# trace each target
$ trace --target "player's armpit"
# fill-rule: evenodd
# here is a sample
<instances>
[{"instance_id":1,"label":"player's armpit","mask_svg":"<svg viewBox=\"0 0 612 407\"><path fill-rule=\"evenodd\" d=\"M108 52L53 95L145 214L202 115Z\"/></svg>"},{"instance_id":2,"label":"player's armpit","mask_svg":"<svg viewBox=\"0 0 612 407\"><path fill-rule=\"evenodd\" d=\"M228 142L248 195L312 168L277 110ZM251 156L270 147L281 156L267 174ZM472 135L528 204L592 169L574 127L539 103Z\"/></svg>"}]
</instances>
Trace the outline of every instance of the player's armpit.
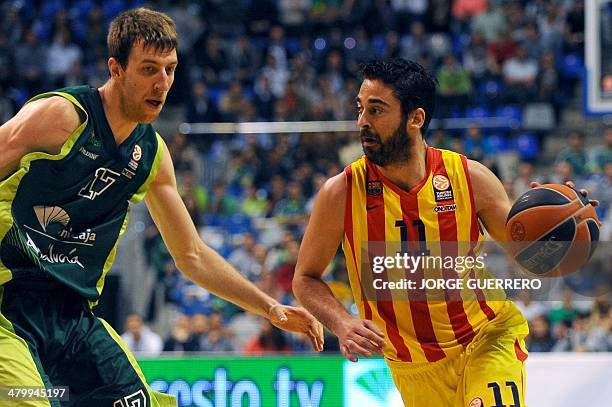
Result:
<instances>
[{"instance_id":1,"label":"player's armpit","mask_svg":"<svg viewBox=\"0 0 612 407\"><path fill-rule=\"evenodd\" d=\"M494 240L501 243L505 241L505 225L506 219L511 207L511 203L501 182L485 165L473 160L468 160L468 168L474 195L475 205L478 217L488 232Z\"/></svg>"},{"instance_id":2,"label":"player's armpit","mask_svg":"<svg viewBox=\"0 0 612 407\"><path fill-rule=\"evenodd\" d=\"M57 154L68 137L81 125L81 119L74 105L68 100L59 96L53 96L28 103L12 118L0 127L0 172L0 180L4 179L13 173L17 168L22 157L33 151L39 151L51 154Z\"/></svg>"}]
</instances>

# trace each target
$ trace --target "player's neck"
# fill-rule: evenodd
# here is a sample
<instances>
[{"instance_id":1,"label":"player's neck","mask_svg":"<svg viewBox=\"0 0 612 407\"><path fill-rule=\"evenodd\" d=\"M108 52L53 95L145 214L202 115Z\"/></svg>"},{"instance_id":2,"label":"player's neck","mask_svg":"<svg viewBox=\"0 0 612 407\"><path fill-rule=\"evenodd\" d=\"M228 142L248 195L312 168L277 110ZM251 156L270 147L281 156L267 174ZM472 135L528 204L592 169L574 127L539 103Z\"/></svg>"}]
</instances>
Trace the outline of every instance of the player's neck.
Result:
<instances>
[{"instance_id":1,"label":"player's neck","mask_svg":"<svg viewBox=\"0 0 612 407\"><path fill-rule=\"evenodd\" d=\"M379 168L383 175L394 184L404 190L409 191L421 182L426 175L426 165L427 145L421 137L418 137L410 148L410 158L404 163L394 164Z\"/></svg>"},{"instance_id":2,"label":"player's neck","mask_svg":"<svg viewBox=\"0 0 612 407\"><path fill-rule=\"evenodd\" d=\"M98 89L102 100L103 107L107 121L112 131L117 145L121 144L125 140L126 140L136 127L138 123L127 118L124 112L122 111L120 103L116 102L120 100L120 95L118 89L113 85L111 81L107 81L103 86Z\"/></svg>"}]
</instances>

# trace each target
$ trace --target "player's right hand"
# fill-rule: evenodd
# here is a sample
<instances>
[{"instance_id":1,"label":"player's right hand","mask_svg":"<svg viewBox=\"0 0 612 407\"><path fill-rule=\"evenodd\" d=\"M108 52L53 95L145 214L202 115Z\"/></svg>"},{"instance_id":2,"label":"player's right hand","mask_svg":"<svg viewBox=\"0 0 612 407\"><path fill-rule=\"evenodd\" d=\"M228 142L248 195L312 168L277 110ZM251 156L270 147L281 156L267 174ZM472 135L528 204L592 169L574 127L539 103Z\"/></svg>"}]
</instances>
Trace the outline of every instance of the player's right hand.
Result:
<instances>
[{"instance_id":1,"label":"player's right hand","mask_svg":"<svg viewBox=\"0 0 612 407\"><path fill-rule=\"evenodd\" d=\"M358 355L369 358L374 354L383 356L383 349L386 345L384 338L384 333L370 320L363 320L352 318L346 321L336 333L339 339L340 350L345 358L352 362L358 361Z\"/></svg>"}]
</instances>

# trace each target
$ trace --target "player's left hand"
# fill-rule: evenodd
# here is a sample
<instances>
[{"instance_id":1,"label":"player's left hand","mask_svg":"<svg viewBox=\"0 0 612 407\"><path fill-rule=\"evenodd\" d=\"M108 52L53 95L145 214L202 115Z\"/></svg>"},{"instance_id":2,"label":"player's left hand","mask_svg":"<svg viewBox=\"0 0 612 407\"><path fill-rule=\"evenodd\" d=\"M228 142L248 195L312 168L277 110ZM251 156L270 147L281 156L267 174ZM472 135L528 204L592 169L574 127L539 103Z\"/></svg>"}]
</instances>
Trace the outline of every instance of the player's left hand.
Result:
<instances>
[{"instance_id":1,"label":"player's left hand","mask_svg":"<svg viewBox=\"0 0 612 407\"><path fill-rule=\"evenodd\" d=\"M586 198L588 198L588 194L589 194L588 190L583 188L579 190L580 194ZM565 185L573 189L576 189L573 181L569 181L565 182ZM589 202L593 207L597 207L599 205L599 201L597 200L589 200ZM535 188L541 185L540 183L534 181L530 183L531 188Z\"/></svg>"},{"instance_id":2,"label":"player's left hand","mask_svg":"<svg viewBox=\"0 0 612 407\"><path fill-rule=\"evenodd\" d=\"M269 315L270 322L275 326L283 330L305 334L311 342L313 349L318 352L322 352L324 343L323 328L321 323L305 309L291 306L287 306L280 304L275 304L270 308Z\"/></svg>"}]
</instances>

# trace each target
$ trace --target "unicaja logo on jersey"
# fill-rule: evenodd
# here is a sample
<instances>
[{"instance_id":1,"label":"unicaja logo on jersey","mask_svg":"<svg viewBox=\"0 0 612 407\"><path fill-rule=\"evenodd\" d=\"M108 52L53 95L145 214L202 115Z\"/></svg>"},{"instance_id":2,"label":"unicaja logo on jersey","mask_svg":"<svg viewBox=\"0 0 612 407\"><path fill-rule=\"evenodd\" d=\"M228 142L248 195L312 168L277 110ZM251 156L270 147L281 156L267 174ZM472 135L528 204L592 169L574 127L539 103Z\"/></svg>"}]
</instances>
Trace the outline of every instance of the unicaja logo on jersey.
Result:
<instances>
[{"instance_id":1,"label":"unicaja logo on jersey","mask_svg":"<svg viewBox=\"0 0 612 407\"><path fill-rule=\"evenodd\" d=\"M71 218L64 209L58 206L47 206L39 205L33 207L35 215L42 229L42 232L25 224L24 227L38 234L63 243L91 246L96 239L96 233L89 229L75 232L69 224ZM53 225L58 225L59 227L53 227Z\"/></svg>"},{"instance_id":2,"label":"unicaja logo on jersey","mask_svg":"<svg viewBox=\"0 0 612 407\"><path fill-rule=\"evenodd\" d=\"M40 224L44 232L50 224L55 223L59 223L64 226L67 226L70 220L70 218L66 211L60 207L56 206L51 207L45 206L35 206L33 209Z\"/></svg>"}]
</instances>

